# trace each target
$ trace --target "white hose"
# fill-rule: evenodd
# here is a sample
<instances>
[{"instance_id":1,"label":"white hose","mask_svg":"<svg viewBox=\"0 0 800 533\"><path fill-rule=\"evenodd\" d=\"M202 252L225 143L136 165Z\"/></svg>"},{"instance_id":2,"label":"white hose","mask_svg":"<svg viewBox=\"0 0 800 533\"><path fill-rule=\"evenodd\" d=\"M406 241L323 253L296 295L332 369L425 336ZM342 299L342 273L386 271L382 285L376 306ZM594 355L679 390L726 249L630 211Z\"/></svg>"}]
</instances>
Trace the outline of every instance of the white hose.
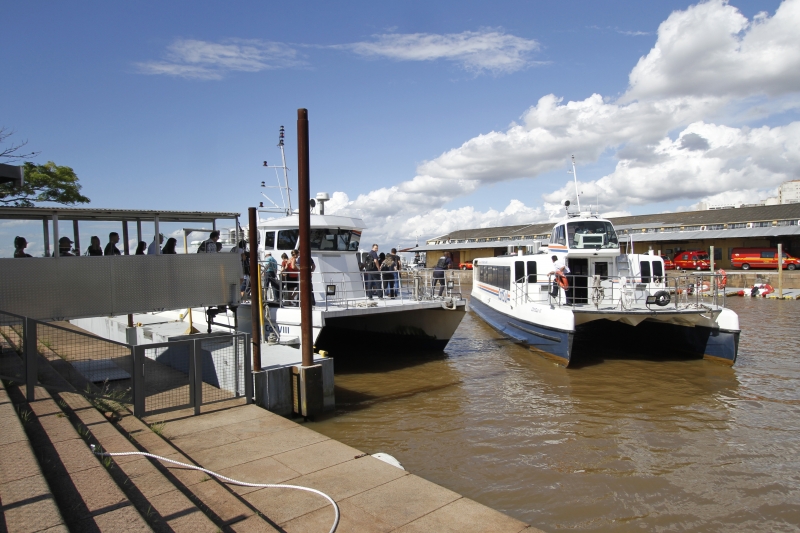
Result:
<instances>
[{"instance_id":1,"label":"white hose","mask_svg":"<svg viewBox=\"0 0 800 533\"><path fill-rule=\"evenodd\" d=\"M312 488L294 485L274 484L262 484L243 482L222 475L201 467L180 462L156 455L144 452L99 452L95 450L95 445L91 444L90 447L93 453L98 456L109 456L107 457L139 455L175 464L184 467L204 472L229 483L242 486L264 488L284 488L300 490L315 493L327 499L334 508L335 514L335 519L332 527L329 533L334 533L338 526L340 518L340 512L337 504L330 496L318 490Z\"/></svg>"}]
</instances>

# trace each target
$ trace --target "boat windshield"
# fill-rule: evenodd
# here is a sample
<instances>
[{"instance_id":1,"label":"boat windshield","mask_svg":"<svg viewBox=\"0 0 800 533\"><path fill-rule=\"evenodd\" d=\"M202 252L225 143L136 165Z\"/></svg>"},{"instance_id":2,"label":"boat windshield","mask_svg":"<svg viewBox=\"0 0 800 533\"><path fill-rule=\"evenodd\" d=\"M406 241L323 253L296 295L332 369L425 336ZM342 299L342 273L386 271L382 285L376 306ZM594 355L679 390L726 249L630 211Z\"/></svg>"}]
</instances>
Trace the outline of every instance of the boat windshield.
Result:
<instances>
[{"instance_id":1,"label":"boat windshield","mask_svg":"<svg viewBox=\"0 0 800 533\"><path fill-rule=\"evenodd\" d=\"M310 230L310 247L312 250L333 251L357 251L360 243L361 232L356 230L325 228L315 228Z\"/></svg>"},{"instance_id":2,"label":"boat windshield","mask_svg":"<svg viewBox=\"0 0 800 533\"><path fill-rule=\"evenodd\" d=\"M612 224L606 221L592 220L582 220L567 223L567 241L570 248L577 249L618 248L618 239Z\"/></svg>"}]
</instances>

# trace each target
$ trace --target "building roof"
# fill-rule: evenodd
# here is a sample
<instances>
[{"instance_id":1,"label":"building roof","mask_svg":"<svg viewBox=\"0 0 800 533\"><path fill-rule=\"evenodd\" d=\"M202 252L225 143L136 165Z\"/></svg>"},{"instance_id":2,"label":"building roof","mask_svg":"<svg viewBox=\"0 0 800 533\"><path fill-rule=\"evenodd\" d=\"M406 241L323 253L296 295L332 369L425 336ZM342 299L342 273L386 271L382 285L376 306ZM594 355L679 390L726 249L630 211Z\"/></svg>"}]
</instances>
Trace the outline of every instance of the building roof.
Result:
<instances>
[{"instance_id":1,"label":"building roof","mask_svg":"<svg viewBox=\"0 0 800 533\"><path fill-rule=\"evenodd\" d=\"M181 211L136 210L128 209L111 209L56 206L58 207L0 207L0 220L36 220L49 219L55 214L61 220L98 221L114 221L133 220L152 221L157 216L160 222L206 222L221 219L236 219L240 213L224 212Z\"/></svg>"},{"instance_id":2,"label":"building roof","mask_svg":"<svg viewBox=\"0 0 800 533\"><path fill-rule=\"evenodd\" d=\"M740 237L759 237L800 235L800 204L790 204L670 213L665 213L609 218L619 233L624 235L633 234L635 242L658 242ZM555 221L536 224L460 230L428 240L427 244L410 250L415 251L501 247L508 245L525 245L534 240L548 240ZM780 221L789 221L795 225L772 225ZM769 223L764 227L758 227L758 223ZM752 223L753 227L745 226Z\"/></svg>"}]
</instances>

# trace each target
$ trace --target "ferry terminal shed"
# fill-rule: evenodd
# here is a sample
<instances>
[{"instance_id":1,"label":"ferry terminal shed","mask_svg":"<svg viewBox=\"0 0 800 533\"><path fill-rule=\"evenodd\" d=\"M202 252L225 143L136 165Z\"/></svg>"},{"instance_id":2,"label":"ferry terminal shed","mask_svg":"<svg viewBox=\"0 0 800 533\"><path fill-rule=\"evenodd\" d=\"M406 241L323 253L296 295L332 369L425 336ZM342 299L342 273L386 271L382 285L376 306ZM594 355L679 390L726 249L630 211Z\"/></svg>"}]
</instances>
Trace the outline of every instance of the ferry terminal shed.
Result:
<instances>
[{"instance_id":1,"label":"ferry terminal shed","mask_svg":"<svg viewBox=\"0 0 800 533\"><path fill-rule=\"evenodd\" d=\"M789 204L641 215L609 218L616 229L622 247L633 238L633 253L646 253L650 250L672 258L676 253L686 250L709 250L714 246L715 264L724 269L731 269L731 252L736 247L776 247L780 242L785 252L794 257L800 256L800 203ZM460 230L429 239L424 245L408 249L409 252L427 252L426 267L433 267L443 251L452 252L454 263L467 263L479 258L498 256L537 244L547 245L554 222L535 224Z\"/></svg>"}]
</instances>

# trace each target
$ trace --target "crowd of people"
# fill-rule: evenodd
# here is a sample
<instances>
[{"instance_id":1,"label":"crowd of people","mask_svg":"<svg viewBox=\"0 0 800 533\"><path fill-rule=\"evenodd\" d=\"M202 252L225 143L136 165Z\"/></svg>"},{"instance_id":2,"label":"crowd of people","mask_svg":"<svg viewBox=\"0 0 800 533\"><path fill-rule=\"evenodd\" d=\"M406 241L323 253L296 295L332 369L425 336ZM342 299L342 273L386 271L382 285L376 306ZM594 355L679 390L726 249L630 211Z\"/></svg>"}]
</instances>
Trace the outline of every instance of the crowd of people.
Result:
<instances>
[{"instance_id":1,"label":"crowd of people","mask_svg":"<svg viewBox=\"0 0 800 533\"><path fill-rule=\"evenodd\" d=\"M157 245L155 237L149 246L144 240L138 242L134 255L155 255L159 253L159 248L164 245L160 250L160 254L165 255L177 254L177 238L168 238L164 244L164 234L159 234ZM83 254L85 256L118 256L122 254L117 245L120 241L120 235L116 232L110 232L108 242L103 249L99 236L91 236L89 246ZM63 257L74 257L80 255L80 251L72 247L74 243L67 235L58 239L58 256ZM220 237L220 232L215 230L211 232L209 240L203 241L198 252L213 253L221 251L222 244L218 242ZM13 258L28 258L32 256L25 251L28 245L26 238L18 235L14 240L15 251ZM243 246L245 241L241 241L239 246Z\"/></svg>"},{"instance_id":2,"label":"crowd of people","mask_svg":"<svg viewBox=\"0 0 800 533\"><path fill-rule=\"evenodd\" d=\"M365 273L364 276L365 288L368 299L373 300L376 296L381 299L385 297L390 298L397 298L400 293L400 278L399 273L402 268L401 259L397 254L397 250L392 248L390 254L378 253L379 247L377 244L373 244L372 248L365 259L363 268Z\"/></svg>"}]
</instances>

